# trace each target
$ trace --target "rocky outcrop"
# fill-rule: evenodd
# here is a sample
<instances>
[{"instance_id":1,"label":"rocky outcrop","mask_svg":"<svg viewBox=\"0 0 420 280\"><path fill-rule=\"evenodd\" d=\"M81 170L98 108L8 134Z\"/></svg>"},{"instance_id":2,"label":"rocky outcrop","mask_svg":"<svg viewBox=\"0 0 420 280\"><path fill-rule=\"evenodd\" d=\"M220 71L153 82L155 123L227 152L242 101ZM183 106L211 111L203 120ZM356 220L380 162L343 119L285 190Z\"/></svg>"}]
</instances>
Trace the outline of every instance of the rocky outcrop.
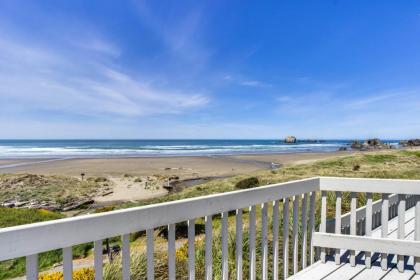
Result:
<instances>
[{"instance_id":1,"label":"rocky outcrop","mask_svg":"<svg viewBox=\"0 0 420 280\"><path fill-rule=\"evenodd\" d=\"M408 140L400 141L400 145L401 145L405 147L416 147L420 146L420 139L412 139Z\"/></svg>"},{"instance_id":2,"label":"rocky outcrop","mask_svg":"<svg viewBox=\"0 0 420 280\"><path fill-rule=\"evenodd\" d=\"M296 143L297 140L295 136L287 136L284 141L285 143L289 144Z\"/></svg>"},{"instance_id":3,"label":"rocky outcrop","mask_svg":"<svg viewBox=\"0 0 420 280\"><path fill-rule=\"evenodd\" d=\"M353 141L351 145L352 150L353 149L362 150L383 149L389 149L394 148L393 146L387 143L382 143L380 139L376 138L372 138L374 139L368 139L363 142L363 143L357 140Z\"/></svg>"},{"instance_id":4,"label":"rocky outcrop","mask_svg":"<svg viewBox=\"0 0 420 280\"><path fill-rule=\"evenodd\" d=\"M362 147L362 143L360 141L356 140L352 142L351 147L353 149L361 149Z\"/></svg>"}]
</instances>

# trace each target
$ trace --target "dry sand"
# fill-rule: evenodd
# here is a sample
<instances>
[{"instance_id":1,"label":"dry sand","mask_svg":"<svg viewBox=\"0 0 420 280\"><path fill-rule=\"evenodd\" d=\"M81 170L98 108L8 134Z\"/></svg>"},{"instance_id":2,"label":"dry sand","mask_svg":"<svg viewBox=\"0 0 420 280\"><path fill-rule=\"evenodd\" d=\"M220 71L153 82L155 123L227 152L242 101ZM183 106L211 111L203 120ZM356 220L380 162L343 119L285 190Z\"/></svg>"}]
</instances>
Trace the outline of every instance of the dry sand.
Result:
<instances>
[{"instance_id":1,"label":"dry sand","mask_svg":"<svg viewBox=\"0 0 420 280\"><path fill-rule=\"evenodd\" d=\"M244 155L201 157L148 157L126 158L94 158L62 159L56 160L52 159L8 160L0 160L0 173L23 173L57 175L75 176L80 178L80 174L84 173L86 177L95 176L106 176L112 183L112 194L95 198L97 203L102 204L147 199L165 195L168 191L163 187L168 177L179 177L180 180L209 177L225 177L251 173L259 170L270 169L272 163L283 165L287 164L307 162L350 154L350 152L335 152L331 153L306 153L284 154ZM139 178L142 182L134 182L135 178ZM2 168L14 164L18 166ZM148 186L144 185L147 180Z\"/></svg>"}]
</instances>

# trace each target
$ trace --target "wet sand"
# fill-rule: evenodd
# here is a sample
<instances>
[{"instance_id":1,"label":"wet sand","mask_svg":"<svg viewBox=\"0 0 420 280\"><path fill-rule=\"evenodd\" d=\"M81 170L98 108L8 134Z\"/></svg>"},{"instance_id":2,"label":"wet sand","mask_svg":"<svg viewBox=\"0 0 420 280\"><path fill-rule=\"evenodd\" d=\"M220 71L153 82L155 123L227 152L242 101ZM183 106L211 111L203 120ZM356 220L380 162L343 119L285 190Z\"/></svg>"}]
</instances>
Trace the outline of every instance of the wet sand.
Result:
<instances>
[{"instance_id":1,"label":"wet sand","mask_svg":"<svg viewBox=\"0 0 420 280\"><path fill-rule=\"evenodd\" d=\"M222 156L178 157L146 157L124 158L90 158L56 159L0 160L0 173L25 173L58 175L79 176L82 172L89 176L120 176L127 174L141 176L153 175L157 174L162 175L176 175L183 178L196 177L220 177L231 176L270 168L272 162L281 165L295 163L301 163L334 157L338 155L347 155L351 152L333 152L331 153L305 153L283 154L242 155Z\"/></svg>"}]
</instances>

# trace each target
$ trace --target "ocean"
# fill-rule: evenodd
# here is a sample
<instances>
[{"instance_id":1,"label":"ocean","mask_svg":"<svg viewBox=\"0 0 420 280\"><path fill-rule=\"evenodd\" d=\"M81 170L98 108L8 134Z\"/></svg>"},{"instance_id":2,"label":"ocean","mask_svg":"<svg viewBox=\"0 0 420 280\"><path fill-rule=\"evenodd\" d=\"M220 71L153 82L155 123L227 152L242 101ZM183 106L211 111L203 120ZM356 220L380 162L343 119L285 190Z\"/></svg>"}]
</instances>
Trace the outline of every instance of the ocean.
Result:
<instances>
[{"instance_id":1,"label":"ocean","mask_svg":"<svg viewBox=\"0 0 420 280\"><path fill-rule=\"evenodd\" d=\"M150 156L207 156L216 155L249 154L286 153L307 152L331 152L339 150L340 147L350 147L352 140L299 141L295 144L286 144L281 140L0 140L0 158L50 158L89 157L127 157ZM397 145L398 141L387 141Z\"/></svg>"}]
</instances>

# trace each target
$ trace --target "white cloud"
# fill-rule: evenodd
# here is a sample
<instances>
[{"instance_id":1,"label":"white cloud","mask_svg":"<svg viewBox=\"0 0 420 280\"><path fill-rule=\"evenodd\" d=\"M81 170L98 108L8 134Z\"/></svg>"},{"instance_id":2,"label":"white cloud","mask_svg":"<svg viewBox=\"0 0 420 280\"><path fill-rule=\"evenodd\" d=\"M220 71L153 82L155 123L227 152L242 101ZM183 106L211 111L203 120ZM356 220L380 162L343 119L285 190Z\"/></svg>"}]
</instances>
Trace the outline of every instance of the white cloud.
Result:
<instances>
[{"instance_id":1,"label":"white cloud","mask_svg":"<svg viewBox=\"0 0 420 280\"><path fill-rule=\"evenodd\" d=\"M110 114L122 117L129 117L181 113L188 109L205 106L210 100L207 96L198 92L187 92L174 89L163 88L148 82L139 76L122 72L114 61L116 57L121 54L119 49L103 40L94 40L89 44L82 44L75 48L63 49L37 45L22 40L7 38L3 36L0 39L0 100L2 104L19 105L27 112L37 112L45 110L77 115L104 116ZM90 54L94 52L94 57Z\"/></svg>"}]
</instances>

